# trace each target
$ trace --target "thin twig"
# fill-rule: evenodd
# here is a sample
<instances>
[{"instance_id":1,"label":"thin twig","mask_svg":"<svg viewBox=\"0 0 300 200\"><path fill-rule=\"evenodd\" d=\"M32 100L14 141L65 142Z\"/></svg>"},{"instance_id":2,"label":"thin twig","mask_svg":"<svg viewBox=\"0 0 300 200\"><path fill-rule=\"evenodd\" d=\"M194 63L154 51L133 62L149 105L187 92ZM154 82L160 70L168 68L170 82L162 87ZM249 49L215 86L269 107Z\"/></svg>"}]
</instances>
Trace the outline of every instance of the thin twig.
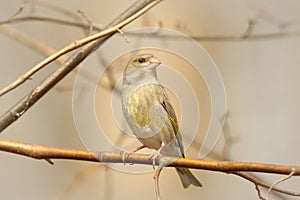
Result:
<instances>
[{"instance_id":1,"label":"thin twig","mask_svg":"<svg viewBox=\"0 0 300 200\"><path fill-rule=\"evenodd\" d=\"M127 36L126 38L126 36L122 30L120 29L118 29L118 31L122 36L124 38L125 42L129 43L129 40Z\"/></svg>"},{"instance_id":2,"label":"thin twig","mask_svg":"<svg viewBox=\"0 0 300 200\"><path fill-rule=\"evenodd\" d=\"M9 18L6 20L0 21L0 25L11 24L21 22L33 21L37 21L48 22L68 26L76 27L88 30L91 28L89 24L84 23L77 20L78 21L72 21L64 19L57 18L46 16L23 16L21 17ZM99 31L103 30L103 27L100 27L93 24L93 30L98 31Z\"/></svg>"},{"instance_id":3,"label":"thin twig","mask_svg":"<svg viewBox=\"0 0 300 200\"><path fill-rule=\"evenodd\" d=\"M0 25L15 23L20 22L32 21L36 21L49 22L58 24L72 26L87 29L87 30L89 29L89 25L86 24L81 22L73 21L57 18L50 17L46 16L24 16L20 17L10 18L6 20L0 21ZM97 27L94 27L95 30L100 31L101 29Z\"/></svg>"},{"instance_id":4,"label":"thin twig","mask_svg":"<svg viewBox=\"0 0 300 200\"><path fill-rule=\"evenodd\" d=\"M241 38L245 39L246 38L250 37L254 30L256 23L256 21L254 20L249 20L248 22L248 26L244 33L241 35Z\"/></svg>"},{"instance_id":5,"label":"thin twig","mask_svg":"<svg viewBox=\"0 0 300 200\"><path fill-rule=\"evenodd\" d=\"M88 33L87 35L91 35L93 31L95 26L94 25L93 21L90 19L89 18L83 11L79 10L76 11L84 18L88 25L89 26Z\"/></svg>"},{"instance_id":6,"label":"thin twig","mask_svg":"<svg viewBox=\"0 0 300 200\"><path fill-rule=\"evenodd\" d=\"M295 168L292 168L291 173L286 176L279 179L273 183L270 187L267 192L266 197L265 199L268 200L269 198L270 193L275 186L280 183L284 181L289 179L295 174L296 170Z\"/></svg>"},{"instance_id":7,"label":"thin twig","mask_svg":"<svg viewBox=\"0 0 300 200\"><path fill-rule=\"evenodd\" d=\"M155 172L155 174L153 178L154 178L155 189L156 195L156 200L160 200L161 199L160 195L159 180L160 174L163 168L163 167L160 166Z\"/></svg>"},{"instance_id":8,"label":"thin twig","mask_svg":"<svg viewBox=\"0 0 300 200\"><path fill-rule=\"evenodd\" d=\"M198 35L188 35L193 39L200 42L224 42L247 41L253 41L271 39L298 36L300 36L300 31L293 31L277 32L265 33L253 34L252 32L255 24L251 24L245 32L240 35L206 35L202 36ZM86 29L90 29L90 26L84 23L79 22L75 21L71 21L60 19L44 16L27 16L23 17L18 17L2 21L0 21L0 25L2 24L15 23L25 21L35 20L40 21L45 21L55 23L72 26ZM130 32L126 34L138 37L157 37L157 34L153 33L143 33L143 35L138 34ZM165 35L159 34L159 37L163 38L174 39L175 41L179 37L177 36L166 34ZM93 26L93 30L100 31L103 29L101 27Z\"/></svg>"},{"instance_id":9,"label":"thin twig","mask_svg":"<svg viewBox=\"0 0 300 200\"><path fill-rule=\"evenodd\" d=\"M253 175L247 174L244 172L233 172L230 174L233 174L245 179L253 183L257 186L260 186L268 189L269 187L270 189L271 185L264 182L258 178ZM285 190L275 187L273 187L272 190L276 192L293 196L297 196L300 197L300 193L298 192L294 192Z\"/></svg>"},{"instance_id":10,"label":"thin twig","mask_svg":"<svg viewBox=\"0 0 300 200\"><path fill-rule=\"evenodd\" d=\"M256 184L255 183L255 188L258 194L259 199L262 200L266 200L262 195L258 185Z\"/></svg>"},{"instance_id":11,"label":"thin twig","mask_svg":"<svg viewBox=\"0 0 300 200\"><path fill-rule=\"evenodd\" d=\"M24 9L24 5L20 5L18 10L10 17L8 18L10 19L14 18L21 13Z\"/></svg>"},{"instance_id":12,"label":"thin twig","mask_svg":"<svg viewBox=\"0 0 300 200\"><path fill-rule=\"evenodd\" d=\"M69 10L64 7L58 6L58 5L43 1L37 0L21 0L25 3L27 3L29 2L34 4L35 5L41 6L52 10L62 14L66 16L74 19L78 20L82 19L77 15L78 14L74 12Z\"/></svg>"}]
</instances>

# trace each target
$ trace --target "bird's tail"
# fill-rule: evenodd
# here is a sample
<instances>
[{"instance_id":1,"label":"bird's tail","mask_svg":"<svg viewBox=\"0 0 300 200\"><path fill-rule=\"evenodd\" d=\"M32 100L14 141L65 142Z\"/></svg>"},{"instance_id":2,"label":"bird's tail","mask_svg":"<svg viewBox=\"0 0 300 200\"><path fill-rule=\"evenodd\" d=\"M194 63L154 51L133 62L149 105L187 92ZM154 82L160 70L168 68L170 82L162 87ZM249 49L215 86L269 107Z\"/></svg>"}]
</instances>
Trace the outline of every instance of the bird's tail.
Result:
<instances>
[{"instance_id":1,"label":"bird's tail","mask_svg":"<svg viewBox=\"0 0 300 200\"><path fill-rule=\"evenodd\" d=\"M179 176L184 188L186 188L190 185L192 184L193 185L198 187L202 187L202 185L192 173L188 168L176 168L176 170Z\"/></svg>"}]
</instances>

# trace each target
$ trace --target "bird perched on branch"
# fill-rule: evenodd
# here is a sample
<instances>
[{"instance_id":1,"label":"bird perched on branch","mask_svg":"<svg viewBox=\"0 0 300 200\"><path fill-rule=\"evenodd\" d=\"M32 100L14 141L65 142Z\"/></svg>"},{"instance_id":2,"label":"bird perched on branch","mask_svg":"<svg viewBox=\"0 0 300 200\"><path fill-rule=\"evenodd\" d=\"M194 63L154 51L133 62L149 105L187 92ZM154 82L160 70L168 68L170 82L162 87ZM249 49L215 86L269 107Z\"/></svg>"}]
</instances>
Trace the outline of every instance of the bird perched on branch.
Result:
<instances>
[{"instance_id":1,"label":"bird perched on branch","mask_svg":"<svg viewBox=\"0 0 300 200\"><path fill-rule=\"evenodd\" d=\"M160 83L157 78L156 68L162 63L151 54L143 54L137 56L130 60L125 69L123 77L122 104L123 112L129 126L137 138L142 144L142 146L127 152L122 156L126 156L143 148L156 149L155 153L151 154L151 158L155 165L155 159L161 154L166 156L185 157L181 136L179 132L178 124L174 109L170 103L168 96L164 87ZM180 178L184 188L186 188L190 185L201 187L201 184L188 168L175 168Z\"/></svg>"}]
</instances>

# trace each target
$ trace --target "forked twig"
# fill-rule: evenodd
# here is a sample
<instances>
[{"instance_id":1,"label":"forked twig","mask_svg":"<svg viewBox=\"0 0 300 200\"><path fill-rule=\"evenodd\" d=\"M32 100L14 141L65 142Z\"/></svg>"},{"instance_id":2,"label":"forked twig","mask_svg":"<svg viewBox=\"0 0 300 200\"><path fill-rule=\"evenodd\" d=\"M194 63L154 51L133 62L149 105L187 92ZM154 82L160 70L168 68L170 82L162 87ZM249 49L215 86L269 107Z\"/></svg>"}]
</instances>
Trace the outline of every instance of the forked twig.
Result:
<instances>
[{"instance_id":1,"label":"forked twig","mask_svg":"<svg viewBox=\"0 0 300 200\"><path fill-rule=\"evenodd\" d=\"M129 43L129 41L128 36L127 38L125 34L121 29L117 29L118 32L122 35L125 40L125 42Z\"/></svg>"}]
</instances>

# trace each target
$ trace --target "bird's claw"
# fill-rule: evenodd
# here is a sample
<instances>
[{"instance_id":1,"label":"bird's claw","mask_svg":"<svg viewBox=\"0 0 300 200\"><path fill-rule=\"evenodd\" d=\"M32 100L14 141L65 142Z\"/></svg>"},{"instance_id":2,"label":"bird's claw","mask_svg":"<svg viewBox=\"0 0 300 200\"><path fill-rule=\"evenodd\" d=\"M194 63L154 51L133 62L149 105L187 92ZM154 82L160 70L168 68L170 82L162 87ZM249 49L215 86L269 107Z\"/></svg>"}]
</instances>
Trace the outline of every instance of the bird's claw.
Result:
<instances>
[{"instance_id":1,"label":"bird's claw","mask_svg":"<svg viewBox=\"0 0 300 200\"><path fill-rule=\"evenodd\" d=\"M139 147L131 150L130 151L126 151L126 150L120 152L120 154L122 157L122 161L124 165L126 164L125 161L126 157L127 158L132 154L146 147L143 145Z\"/></svg>"},{"instance_id":2,"label":"bird's claw","mask_svg":"<svg viewBox=\"0 0 300 200\"><path fill-rule=\"evenodd\" d=\"M135 153L131 151L121 151L120 154L122 157L122 161L125 166L126 162L126 158L128 158L131 154Z\"/></svg>"},{"instance_id":3,"label":"bird's claw","mask_svg":"<svg viewBox=\"0 0 300 200\"><path fill-rule=\"evenodd\" d=\"M160 155L160 151L156 151L150 155L149 158L150 159L152 160L153 169L156 170L155 168L156 164L156 160L158 159L161 154Z\"/></svg>"}]
</instances>

